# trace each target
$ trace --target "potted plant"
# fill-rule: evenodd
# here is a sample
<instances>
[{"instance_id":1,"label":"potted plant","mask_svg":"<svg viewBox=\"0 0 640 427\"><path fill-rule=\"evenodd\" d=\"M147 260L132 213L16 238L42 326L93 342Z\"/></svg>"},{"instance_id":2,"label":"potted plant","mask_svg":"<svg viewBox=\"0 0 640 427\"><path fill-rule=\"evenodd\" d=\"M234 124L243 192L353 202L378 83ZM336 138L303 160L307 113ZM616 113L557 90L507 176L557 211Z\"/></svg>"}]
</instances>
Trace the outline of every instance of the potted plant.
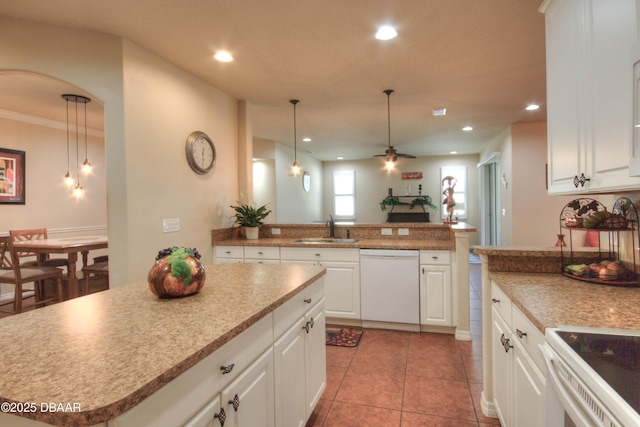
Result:
<instances>
[{"instance_id":1,"label":"potted plant","mask_svg":"<svg viewBox=\"0 0 640 427\"><path fill-rule=\"evenodd\" d=\"M242 203L238 202L238 205L229 206L234 209L236 213L234 215L235 221L239 226L244 227L245 235L246 238L252 240L258 238L258 234L259 226L263 224L263 220L271 213L271 210L267 208L267 204L257 208L255 208L246 203Z\"/></svg>"}]
</instances>

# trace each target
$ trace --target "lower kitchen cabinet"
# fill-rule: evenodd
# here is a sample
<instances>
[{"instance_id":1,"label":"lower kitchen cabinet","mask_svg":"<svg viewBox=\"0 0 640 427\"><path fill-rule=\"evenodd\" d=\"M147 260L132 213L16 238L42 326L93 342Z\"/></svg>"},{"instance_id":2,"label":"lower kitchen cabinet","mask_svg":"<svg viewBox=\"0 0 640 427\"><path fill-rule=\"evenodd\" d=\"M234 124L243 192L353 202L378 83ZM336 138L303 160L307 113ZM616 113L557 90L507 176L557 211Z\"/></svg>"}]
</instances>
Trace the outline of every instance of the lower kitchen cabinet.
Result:
<instances>
[{"instance_id":1,"label":"lower kitchen cabinet","mask_svg":"<svg viewBox=\"0 0 640 427\"><path fill-rule=\"evenodd\" d=\"M293 325L274 345L275 365L275 392L277 404L275 417L277 426L281 427L298 426L304 426L326 387L326 366L324 298Z\"/></svg>"},{"instance_id":2,"label":"lower kitchen cabinet","mask_svg":"<svg viewBox=\"0 0 640 427\"><path fill-rule=\"evenodd\" d=\"M450 260L450 251L420 251L420 322L422 325L439 326L452 326L452 286Z\"/></svg>"},{"instance_id":3,"label":"lower kitchen cabinet","mask_svg":"<svg viewBox=\"0 0 640 427\"><path fill-rule=\"evenodd\" d=\"M514 306L502 291L493 283L492 288L492 319L493 387L494 405L502 426L535 427L545 425L545 394L546 380L540 368L538 360L538 344L544 342L544 336L528 322L523 314Z\"/></svg>"},{"instance_id":4,"label":"lower kitchen cabinet","mask_svg":"<svg viewBox=\"0 0 640 427\"><path fill-rule=\"evenodd\" d=\"M348 248L304 248L282 247L281 252L281 264L312 264L321 266L326 268L325 283L326 313L327 317L357 320L361 320L360 299L360 275L359 250Z\"/></svg>"}]
</instances>

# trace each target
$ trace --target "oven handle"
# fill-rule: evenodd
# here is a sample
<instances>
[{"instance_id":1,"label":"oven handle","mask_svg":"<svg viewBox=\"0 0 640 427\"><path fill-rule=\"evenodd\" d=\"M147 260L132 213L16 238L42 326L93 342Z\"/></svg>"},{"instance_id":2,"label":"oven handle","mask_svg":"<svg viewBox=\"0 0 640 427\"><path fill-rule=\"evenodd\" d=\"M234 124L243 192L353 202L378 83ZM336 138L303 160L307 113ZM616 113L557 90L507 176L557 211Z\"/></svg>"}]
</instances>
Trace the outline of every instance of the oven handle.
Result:
<instances>
[{"instance_id":1,"label":"oven handle","mask_svg":"<svg viewBox=\"0 0 640 427\"><path fill-rule=\"evenodd\" d=\"M555 395L560 401L565 411L577 426L596 426L593 421L585 416L580 404L573 391L570 387L566 386L562 378L558 376L556 368L556 362L557 356L548 344L538 344L544 358L548 373L548 381L553 385L553 390L547 389L547 393L555 391Z\"/></svg>"}]
</instances>

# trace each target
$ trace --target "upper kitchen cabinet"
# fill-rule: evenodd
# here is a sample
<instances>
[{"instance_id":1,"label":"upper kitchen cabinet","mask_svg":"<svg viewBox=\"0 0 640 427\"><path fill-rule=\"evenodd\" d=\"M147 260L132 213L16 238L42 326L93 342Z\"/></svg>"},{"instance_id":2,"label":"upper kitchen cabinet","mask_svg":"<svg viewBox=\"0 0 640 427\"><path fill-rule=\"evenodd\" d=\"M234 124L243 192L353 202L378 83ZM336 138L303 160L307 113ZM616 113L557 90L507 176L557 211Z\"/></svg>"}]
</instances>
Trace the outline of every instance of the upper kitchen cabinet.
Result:
<instances>
[{"instance_id":1,"label":"upper kitchen cabinet","mask_svg":"<svg viewBox=\"0 0 640 427\"><path fill-rule=\"evenodd\" d=\"M631 49L638 41L637 28L636 0L552 0L544 3L540 8L545 14L546 34L548 137L548 193L553 194L576 194L608 192L640 188L640 177L629 176L629 154L631 141L632 73L629 57Z\"/></svg>"}]
</instances>

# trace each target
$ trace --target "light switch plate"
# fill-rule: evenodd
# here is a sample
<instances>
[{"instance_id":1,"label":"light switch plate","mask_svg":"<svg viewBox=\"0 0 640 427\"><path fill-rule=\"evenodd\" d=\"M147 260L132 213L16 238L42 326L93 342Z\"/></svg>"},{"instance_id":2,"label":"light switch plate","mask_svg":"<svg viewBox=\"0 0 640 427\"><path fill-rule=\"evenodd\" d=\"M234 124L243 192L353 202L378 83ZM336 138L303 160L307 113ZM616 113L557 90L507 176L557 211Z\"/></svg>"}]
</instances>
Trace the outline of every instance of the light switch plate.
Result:
<instances>
[{"instance_id":1,"label":"light switch plate","mask_svg":"<svg viewBox=\"0 0 640 427\"><path fill-rule=\"evenodd\" d=\"M398 231L398 235L407 236L409 235L409 229L407 228L399 228Z\"/></svg>"},{"instance_id":2,"label":"light switch plate","mask_svg":"<svg viewBox=\"0 0 640 427\"><path fill-rule=\"evenodd\" d=\"M381 231L381 235L389 236L392 235L392 229L390 228L382 228Z\"/></svg>"},{"instance_id":3,"label":"light switch plate","mask_svg":"<svg viewBox=\"0 0 640 427\"><path fill-rule=\"evenodd\" d=\"M274 235L280 235L281 233L281 229L279 228L272 228L271 230L271 234Z\"/></svg>"},{"instance_id":4,"label":"light switch plate","mask_svg":"<svg viewBox=\"0 0 640 427\"><path fill-rule=\"evenodd\" d=\"M180 229L180 220L178 219L163 219L163 232L167 233L172 232L178 232Z\"/></svg>"}]
</instances>

